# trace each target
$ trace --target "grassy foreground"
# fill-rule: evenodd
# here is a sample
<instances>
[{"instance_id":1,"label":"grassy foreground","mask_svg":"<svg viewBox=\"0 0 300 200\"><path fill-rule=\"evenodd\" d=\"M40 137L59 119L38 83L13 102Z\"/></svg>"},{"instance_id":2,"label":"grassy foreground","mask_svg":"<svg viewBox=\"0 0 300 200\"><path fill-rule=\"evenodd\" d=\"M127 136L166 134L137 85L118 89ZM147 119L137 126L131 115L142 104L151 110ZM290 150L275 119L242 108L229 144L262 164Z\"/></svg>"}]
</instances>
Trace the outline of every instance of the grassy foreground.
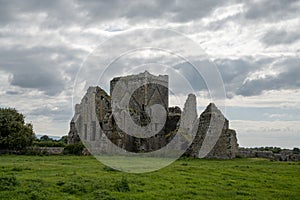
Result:
<instances>
[{"instance_id":1,"label":"grassy foreground","mask_svg":"<svg viewBox=\"0 0 300 200\"><path fill-rule=\"evenodd\" d=\"M141 174L129 174L113 170L101 164L93 156L0 156L0 199L108 199L226 199L300 199L300 163L274 162L262 159L207 160L191 159L180 159L169 166L159 171Z\"/></svg>"}]
</instances>

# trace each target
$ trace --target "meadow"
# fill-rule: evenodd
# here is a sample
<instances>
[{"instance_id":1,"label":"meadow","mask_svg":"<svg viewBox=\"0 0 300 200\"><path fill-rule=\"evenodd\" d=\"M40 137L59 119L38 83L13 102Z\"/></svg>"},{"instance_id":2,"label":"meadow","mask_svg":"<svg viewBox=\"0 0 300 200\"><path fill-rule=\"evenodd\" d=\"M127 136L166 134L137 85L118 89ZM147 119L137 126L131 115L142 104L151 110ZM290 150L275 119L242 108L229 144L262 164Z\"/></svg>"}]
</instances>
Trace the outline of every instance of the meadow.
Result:
<instances>
[{"instance_id":1,"label":"meadow","mask_svg":"<svg viewBox=\"0 0 300 200\"><path fill-rule=\"evenodd\" d=\"M117 171L105 166L99 162L92 156L43 156L1 155L0 160L0 199L104 199L108 200L119 199L300 199L300 163L294 162L277 162L264 159L252 159L214 160L182 158L168 166L158 171L140 174L130 174Z\"/></svg>"}]
</instances>

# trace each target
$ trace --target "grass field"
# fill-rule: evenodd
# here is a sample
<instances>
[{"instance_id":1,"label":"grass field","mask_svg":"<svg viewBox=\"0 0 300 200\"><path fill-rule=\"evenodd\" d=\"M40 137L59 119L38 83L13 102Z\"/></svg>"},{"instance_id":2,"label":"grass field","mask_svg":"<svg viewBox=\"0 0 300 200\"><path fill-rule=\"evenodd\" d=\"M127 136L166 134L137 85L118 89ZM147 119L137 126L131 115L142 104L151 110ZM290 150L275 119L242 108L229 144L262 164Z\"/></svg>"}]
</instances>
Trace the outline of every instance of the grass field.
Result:
<instances>
[{"instance_id":1,"label":"grass field","mask_svg":"<svg viewBox=\"0 0 300 200\"><path fill-rule=\"evenodd\" d=\"M140 174L129 174L113 170L103 165L91 156L6 156L0 156L0 199L108 199L226 199L300 199L300 163L274 162L268 160L260 159L210 160L188 159L180 159L167 167L155 172Z\"/></svg>"}]
</instances>

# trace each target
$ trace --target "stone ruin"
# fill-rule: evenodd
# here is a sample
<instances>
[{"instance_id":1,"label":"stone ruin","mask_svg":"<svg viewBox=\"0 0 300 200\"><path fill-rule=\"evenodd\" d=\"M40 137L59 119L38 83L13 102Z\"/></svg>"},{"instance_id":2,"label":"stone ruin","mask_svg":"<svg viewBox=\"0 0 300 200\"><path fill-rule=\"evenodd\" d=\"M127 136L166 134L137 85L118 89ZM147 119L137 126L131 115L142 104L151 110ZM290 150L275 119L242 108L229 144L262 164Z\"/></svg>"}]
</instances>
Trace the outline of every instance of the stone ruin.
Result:
<instances>
[{"instance_id":1,"label":"stone ruin","mask_svg":"<svg viewBox=\"0 0 300 200\"><path fill-rule=\"evenodd\" d=\"M275 160L276 161L285 161L289 162L291 161L300 162L300 154L292 150L286 149L281 150L278 152L276 152L276 153L270 150L259 150L255 148L239 148L239 150L237 156L237 157L246 158L263 158L270 159L271 161Z\"/></svg>"},{"instance_id":2,"label":"stone ruin","mask_svg":"<svg viewBox=\"0 0 300 200\"><path fill-rule=\"evenodd\" d=\"M187 156L197 157L198 156L205 137L209 134L209 126L211 126L210 121L212 118L219 121L224 124L221 129L221 134L213 148L206 156L206 158L213 158L228 159L235 158L238 152L238 146L236 134L235 130L229 129L229 122L215 105L214 103L210 103L206 108L202 114L200 115L198 129L196 136L191 145L188 149L186 153Z\"/></svg>"},{"instance_id":3,"label":"stone ruin","mask_svg":"<svg viewBox=\"0 0 300 200\"><path fill-rule=\"evenodd\" d=\"M178 107L169 107L168 100L169 95L168 84L168 75L163 75L155 76L146 71L144 73L122 77L116 77L110 81L110 96L98 86L94 87L89 87L80 104L75 105L75 113L70 124L70 130L68 136L68 144L74 144L81 141L79 140L88 141L89 148L102 148L98 144L106 145L109 141L117 146L129 152L150 152L155 151L163 147L171 141L177 133L184 112ZM210 123L210 119L216 119L220 122L221 130L220 136L212 149L206 156L208 158L213 158L230 159L235 157L238 152L238 145L235 131L229 128L229 122L215 105L211 102L197 120L198 124L198 128L195 137L190 146L181 147L187 149L184 156L198 157L204 140L211 130ZM133 122L137 125L142 127L151 124L150 130L159 131L156 135L145 138L137 137L124 133L122 127L130 126L127 121L121 121L119 128L112 113L112 103L120 103L118 102L112 102L111 96L117 83L121 83L121 89L118 93L121 100L128 99L129 103L127 109ZM157 120L150 124L152 115L150 107L156 104L161 105L166 111L167 118L165 122ZM137 84L142 85L135 89L133 93L129 91ZM189 95L188 99L196 99L195 95ZM194 102L196 108L196 101L185 102L187 104ZM186 142L182 144L188 144L188 138Z\"/></svg>"}]
</instances>

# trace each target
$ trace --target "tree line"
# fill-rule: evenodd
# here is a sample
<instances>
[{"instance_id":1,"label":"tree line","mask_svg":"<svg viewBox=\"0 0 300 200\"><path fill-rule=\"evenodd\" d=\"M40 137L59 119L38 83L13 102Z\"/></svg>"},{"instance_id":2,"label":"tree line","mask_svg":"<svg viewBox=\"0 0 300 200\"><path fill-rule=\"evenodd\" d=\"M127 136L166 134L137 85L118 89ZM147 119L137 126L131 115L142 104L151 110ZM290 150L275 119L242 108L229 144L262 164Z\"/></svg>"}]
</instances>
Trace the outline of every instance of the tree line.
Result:
<instances>
[{"instance_id":1,"label":"tree line","mask_svg":"<svg viewBox=\"0 0 300 200\"><path fill-rule=\"evenodd\" d=\"M68 154L80 154L84 147L81 143L74 145L67 145L67 136L62 136L59 140L55 140L46 135L41 136L38 140L33 130L33 125L29 123L25 123L25 116L21 113L19 113L16 109L12 108L0 108L0 150L8 150L23 151L27 149L25 148L32 147L63 147L65 148L64 152Z\"/></svg>"}]
</instances>

